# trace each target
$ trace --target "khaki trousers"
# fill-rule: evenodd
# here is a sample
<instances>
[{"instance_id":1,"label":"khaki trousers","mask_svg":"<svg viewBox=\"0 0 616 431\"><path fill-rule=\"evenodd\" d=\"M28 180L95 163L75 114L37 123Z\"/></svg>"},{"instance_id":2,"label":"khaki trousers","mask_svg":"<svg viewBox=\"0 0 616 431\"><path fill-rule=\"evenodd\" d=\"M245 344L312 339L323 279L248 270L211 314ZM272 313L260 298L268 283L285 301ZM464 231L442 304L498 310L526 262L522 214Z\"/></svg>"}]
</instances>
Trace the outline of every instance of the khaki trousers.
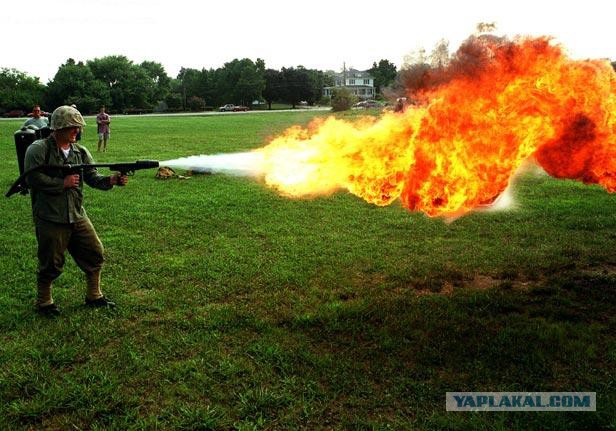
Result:
<instances>
[{"instance_id":1,"label":"khaki trousers","mask_svg":"<svg viewBox=\"0 0 616 431\"><path fill-rule=\"evenodd\" d=\"M39 264L37 278L39 283L49 284L62 274L65 261L65 251L69 252L80 269L89 277L100 272L104 262L103 251L103 246L90 220L87 217L73 224L60 224L39 219L35 220L36 237L38 244L38 258Z\"/></svg>"}]
</instances>

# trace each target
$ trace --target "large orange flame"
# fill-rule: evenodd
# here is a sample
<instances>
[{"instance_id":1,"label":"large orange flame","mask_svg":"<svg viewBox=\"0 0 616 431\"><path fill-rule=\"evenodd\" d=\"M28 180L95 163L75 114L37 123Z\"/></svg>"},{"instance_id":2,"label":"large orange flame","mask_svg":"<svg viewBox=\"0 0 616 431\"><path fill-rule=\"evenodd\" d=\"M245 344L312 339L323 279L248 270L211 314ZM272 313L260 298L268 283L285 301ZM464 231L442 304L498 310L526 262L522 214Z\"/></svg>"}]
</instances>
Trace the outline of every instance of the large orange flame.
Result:
<instances>
[{"instance_id":1,"label":"large orange flame","mask_svg":"<svg viewBox=\"0 0 616 431\"><path fill-rule=\"evenodd\" d=\"M291 196L304 196L326 193L343 188L373 204L387 205L399 197L405 207L431 215L459 215L476 207L492 203L506 188L513 174L524 160L533 156L548 173L559 178L569 178L602 185L610 192L616 192L616 118L615 74L608 61L573 61L548 38L519 38L513 41L490 37L472 37L462 46L447 69L428 71L422 76L423 88L413 88L412 97L420 102L401 113L386 113L377 119L365 118L353 123L331 117L315 121L306 128L293 127L257 151L263 163L266 183Z\"/></svg>"}]
</instances>

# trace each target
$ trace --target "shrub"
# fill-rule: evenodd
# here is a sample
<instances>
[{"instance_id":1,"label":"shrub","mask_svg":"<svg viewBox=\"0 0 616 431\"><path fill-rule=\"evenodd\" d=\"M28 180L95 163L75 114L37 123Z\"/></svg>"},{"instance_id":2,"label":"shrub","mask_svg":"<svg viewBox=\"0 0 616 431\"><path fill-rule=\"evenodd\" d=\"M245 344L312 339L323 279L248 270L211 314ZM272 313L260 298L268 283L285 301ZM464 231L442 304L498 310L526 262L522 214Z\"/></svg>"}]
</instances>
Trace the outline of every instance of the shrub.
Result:
<instances>
[{"instance_id":1,"label":"shrub","mask_svg":"<svg viewBox=\"0 0 616 431\"><path fill-rule=\"evenodd\" d=\"M349 110L353 105L356 101L356 97L346 88L342 87L342 88L333 89L333 93L331 103L333 111L340 111Z\"/></svg>"},{"instance_id":2,"label":"shrub","mask_svg":"<svg viewBox=\"0 0 616 431\"><path fill-rule=\"evenodd\" d=\"M183 106L182 99L181 95L173 93L168 95L165 99L165 101L167 105L169 111L176 110L181 110Z\"/></svg>"},{"instance_id":3,"label":"shrub","mask_svg":"<svg viewBox=\"0 0 616 431\"><path fill-rule=\"evenodd\" d=\"M329 96L322 96L317 102L318 105L325 105L323 106L331 105L331 97Z\"/></svg>"},{"instance_id":4,"label":"shrub","mask_svg":"<svg viewBox=\"0 0 616 431\"><path fill-rule=\"evenodd\" d=\"M204 111L205 109L205 102L203 98L197 96L193 96L188 99L187 104L187 108L191 111Z\"/></svg>"}]
</instances>

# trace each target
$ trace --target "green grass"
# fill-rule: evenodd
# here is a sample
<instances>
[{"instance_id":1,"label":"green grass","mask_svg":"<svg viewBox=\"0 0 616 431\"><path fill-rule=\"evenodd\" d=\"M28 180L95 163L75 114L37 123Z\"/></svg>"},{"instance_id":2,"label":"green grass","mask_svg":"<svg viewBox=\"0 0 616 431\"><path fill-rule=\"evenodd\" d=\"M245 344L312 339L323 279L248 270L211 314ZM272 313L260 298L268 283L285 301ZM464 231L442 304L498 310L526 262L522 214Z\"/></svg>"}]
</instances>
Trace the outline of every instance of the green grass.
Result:
<instances>
[{"instance_id":1,"label":"green grass","mask_svg":"<svg viewBox=\"0 0 616 431\"><path fill-rule=\"evenodd\" d=\"M616 425L616 200L599 187L529 175L519 179L515 192L518 209L497 213L474 213L450 223L406 211L397 204L384 208L374 207L345 192L310 200L288 200L255 180L225 176L196 176L188 180L156 181L153 171L139 171L126 188L103 192L86 189L86 208L106 248L107 263L103 275L103 291L121 305L114 312L83 308L84 285L81 273L70 259L53 292L64 316L51 321L34 314L35 242L28 197L0 198L0 429L185 430L226 429L346 429L369 430L402 429L456 430L529 429L614 429ZM241 151L258 147L291 124L306 124L315 113L302 112L198 117L118 117L113 121L109 152L94 155L98 161L162 160L191 155ZM445 391L597 391L597 413L446 413ZM12 134L20 123L0 120L0 184L5 192L17 174ZM95 127L91 119L84 134L84 144L95 151Z\"/></svg>"}]
</instances>

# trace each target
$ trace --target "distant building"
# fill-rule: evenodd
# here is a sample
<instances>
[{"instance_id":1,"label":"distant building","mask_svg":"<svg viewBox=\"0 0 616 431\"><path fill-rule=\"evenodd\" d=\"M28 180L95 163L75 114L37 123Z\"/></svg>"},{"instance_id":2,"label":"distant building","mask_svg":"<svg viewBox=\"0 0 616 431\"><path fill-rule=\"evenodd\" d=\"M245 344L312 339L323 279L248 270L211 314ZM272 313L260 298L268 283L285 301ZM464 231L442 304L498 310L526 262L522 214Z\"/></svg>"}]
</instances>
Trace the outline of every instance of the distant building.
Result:
<instances>
[{"instance_id":1,"label":"distant building","mask_svg":"<svg viewBox=\"0 0 616 431\"><path fill-rule=\"evenodd\" d=\"M374 78L370 75L368 71L361 71L354 69L346 69L344 66L342 73L333 73L334 82L334 86L323 88L323 96L331 97L334 89L342 87L346 87L354 95L361 100L374 99L375 95Z\"/></svg>"}]
</instances>

